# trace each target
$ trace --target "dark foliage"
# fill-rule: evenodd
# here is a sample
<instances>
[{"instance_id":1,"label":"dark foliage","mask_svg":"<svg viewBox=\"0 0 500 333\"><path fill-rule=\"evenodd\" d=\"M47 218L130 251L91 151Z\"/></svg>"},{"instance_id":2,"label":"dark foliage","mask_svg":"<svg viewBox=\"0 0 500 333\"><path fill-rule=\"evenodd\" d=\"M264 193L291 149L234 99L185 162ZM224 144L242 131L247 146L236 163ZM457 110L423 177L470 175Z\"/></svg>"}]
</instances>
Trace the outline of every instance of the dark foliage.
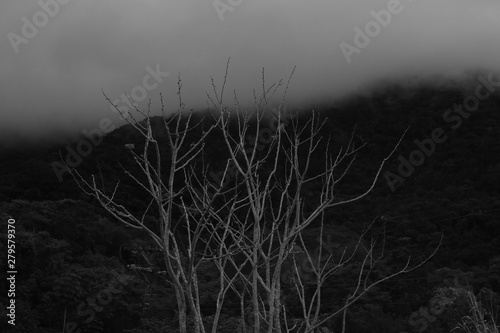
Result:
<instances>
[{"instance_id":1,"label":"dark foliage","mask_svg":"<svg viewBox=\"0 0 500 333\"><path fill-rule=\"evenodd\" d=\"M433 152L392 190L383 175L370 197L328 212L325 236L329 234L340 248L352 246L353 240L374 217L380 221L368 236L385 238L385 262L374 275L382 276L409 256L426 257L443 234L443 243L439 251L428 264L413 272L381 285L349 310L346 317L348 332L385 332L416 331L417 327L410 318L412 313L429 304L440 288L469 284L476 290L486 290L494 294L500 291L500 144L500 94L493 95L455 129L442 118L446 110L463 101L470 91L457 86L438 87L430 85L419 87L389 85L366 96L351 97L332 107L314 108L323 117L328 117L322 136L332 138L334 152L347 143L356 124L356 140L366 143L350 173L338 186L338 199L345 199L362 192L372 180L379 162L390 152L407 127L411 126L397 151L384 170L397 175L401 156L406 160L419 147L415 142L429 139L436 128L442 128L448 139L435 145ZM93 199L82 194L69 174L65 173L59 183L51 164L67 154L65 146L39 150L23 148L0 152L0 211L16 218L17 253L19 265L18 296L19 332L60 332L65 320L79 323L82 332L121 332L127 329L137 332L175 332L176 314L174 294L164 276L161 256L144 235L112 221ZM102 173L102 184L110 191L118 179L123 187L117 198L139 213L148 203L147 194L124 175L123 167L136 175L141 174L124 145L132 142L139 151L143 146L140 137L129 125L110 133L77 168L84 175ZM323 298L326 312L336 308L353 288L356 262L347 266L326 285ZM212 281L213 267L202 266L201 293L207 322L212 319L217 287ZM214 133L208 141L204 157L214 172L222 170L227 160L219 133ZM238 323L238 300L231 293L219 332L233 332ZM126 280L119 292L110 292L112 300L99 311L88 304L106 289L120 277ZM430 332L448 328L460 316L458 308L451 308L428 324ZM291 315L300 316L291 288L285 301ZM314 250L318 229L314 225L305 235L306 244ZM1 220L1 247L6 248L6 215ZM312 184L306 202L317 199L316 191L322 184ZM334 331L342 324L338 319L327 323ZM300 114L299 124L303 124L310 115L306 112ZM200 128L192 133L193 141L204 130ZM155 227L155 216L147 216L150 226ZM155 127L161 128L162 118L154 118ZM158 140L164 139L164 133L157 129ZM5 306L6 298L2 293L0 303ZM319 165L323 156L316 156Z\"/></svg>"}]
</instances>

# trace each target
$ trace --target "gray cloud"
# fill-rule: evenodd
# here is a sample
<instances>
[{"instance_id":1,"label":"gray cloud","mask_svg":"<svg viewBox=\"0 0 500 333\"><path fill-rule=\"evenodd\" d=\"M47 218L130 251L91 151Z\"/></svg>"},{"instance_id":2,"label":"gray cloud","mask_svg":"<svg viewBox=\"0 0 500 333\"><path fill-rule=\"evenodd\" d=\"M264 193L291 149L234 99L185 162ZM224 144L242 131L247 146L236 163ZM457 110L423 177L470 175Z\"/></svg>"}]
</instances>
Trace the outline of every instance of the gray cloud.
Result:
<instances>
[{"instance_id":1,"label":"gray cloud","mask_svg":"<svg viewBox=\"0 0 500 333\"><path fill-rule=\"evenodd\" d=\"M39 136L52 132L69 133L97 127L102 118L109 117L117 124L121 123L102 96L101 88L112 98L118 98L122 92L130 93L135 86L141 85L148 65L153 68L158 64L162 70L171 74L155 90L147 92L157 106L159 93L163 92L168 108L177 107L177 74L181 73L184 100L188 108L205 107L206 91L211 92L211 75L220 85L228 56L232 59L225 101L231 102L234 88L243 103L252 101L253 89L261 90L261 69L265 67L268 84L287 77L296 64L297 68L289 93L289 103L338 97L361 88L374 80L414 74L456 73L469 68L484 68L499 69L500 39L500 2L491 0L401 0L402 9L360 53L352 55L352 62L348 64L339 45L344 42L354 45L354 26L362 28L373 19L369 11L386 9L389 1L261 0L244 0L231 11L224 12L222 22L211 0L187 0L179 1L157 0L73 0L59 8L59 12L26 44L20 44L16 55L7 35L12 32L21 35L24 16L32 22L34 15L41 10L39 1L47 4L50 0L28 1L5 0L0 3L0 130L4 133Z\"/></svg>"}]
</instances>

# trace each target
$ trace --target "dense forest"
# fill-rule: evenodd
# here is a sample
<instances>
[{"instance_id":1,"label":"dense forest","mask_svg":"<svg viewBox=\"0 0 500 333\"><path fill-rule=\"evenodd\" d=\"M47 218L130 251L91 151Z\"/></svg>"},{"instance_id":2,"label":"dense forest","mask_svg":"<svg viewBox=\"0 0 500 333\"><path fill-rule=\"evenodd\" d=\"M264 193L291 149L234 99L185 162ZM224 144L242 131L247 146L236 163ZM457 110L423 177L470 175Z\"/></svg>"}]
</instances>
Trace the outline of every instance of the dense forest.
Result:
<instances>
[{"instance_id":1,"label":"dense forest","mask_svg":"<svg viewBox=\"0 0 500 333\"><path fill-rule=\"evenodd\" d=\"M498 313L500 298L500 96L498 92L481 101L474 112L458 111L454 105L462 105L475 91L478 81L427 83L410 86L391 82L368 93L350 96L331 104L312 105L298 111L298 124L308 124L313 112L325 123L320 133L323 138L330 138L333 152L353 141L361 147L350 169L335 190L339 200L352 198L369 188L382 161L390 155L372 191L360 200L328 210L325 214L324 237L335 251L351 247L362 235L364 243L376 238L383 245L384 255L374 274L378 276L386 275L410 257L418 261L428 258L438 246L437 252L422 266L378 285L349 308L345 316L345 332L450 332L470 311L470 301L462 290L472 290L479 303L491 314ZM78 140L69 145L13 147L0 152L0 181L1 247L6 248L8 218L16 220L16 259L18 268L16 295L16 332L70 332L176 332L178 326L173 288L166 274L161 252L143 231L126 227L107 212L95 198L84 193L69 172L61 172L61 164L70 150L77 151ZM118 180L121 187L115 198L140 216L149 202L148 194L126 175L125 170L137 175L142 173L134 162L130 150L142 151L144 144L143 139L131 125L125 125L106 135L75 168L84 176L95 175L98 182L111 191ZM356 284L355 271L347 265L324 284L322 311L327 313L342 303ZM200 265L200 299L205 320L212 321L217 285L213 280L214 271L210 265ZM215 175L224 169L227 158L220 133L214 132L207 137L202 158ZM239 299L230 292L218 332L236 332L239 321ZM289 297L284 301L292 317L300 317L300 311L291 286L283 279L283 285ZM323 332L341 332L343 316L336 316L323 325ZM320 227L313 224L304 233L305 244L313 249ZM303 201L305 205L317 199L322 183L308 183L308 194ZM152 117L152 126L161 137L162 117ZM110 290L111 300L102 302L101 290ZM144 219L153 227L157 218L152 214ZM6 311L7 294L1 294L2 311ZM318 153L313 164L321 165L325 157ZM199 138L204 128L200 127L189 139ZM436 302L444 309L437 314L432 308ZM260 140L264 153L268 148L265 140ZM200 111L195 117L201 117L210 111ZM365 234L366 226L373 222L373 226ZM2 270L7 271L6 262L2 261Z\"/></svg>"}]
</instances>

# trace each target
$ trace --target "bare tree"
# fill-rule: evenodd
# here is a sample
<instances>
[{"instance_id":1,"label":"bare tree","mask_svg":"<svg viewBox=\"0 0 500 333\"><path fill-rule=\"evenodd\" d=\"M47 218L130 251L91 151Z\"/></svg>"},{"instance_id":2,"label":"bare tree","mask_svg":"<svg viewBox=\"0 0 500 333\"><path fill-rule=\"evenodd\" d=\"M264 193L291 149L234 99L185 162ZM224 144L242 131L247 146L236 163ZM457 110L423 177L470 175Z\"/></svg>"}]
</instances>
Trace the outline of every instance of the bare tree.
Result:
<instances>
[{"instance_id":1,"label":"bare tree","mask_svg":"<svg viewBox=\"0 0 500 333\"><path fill-rule=\"evenodd\" d=\"M277 113L272 113L280 124L285 116L292 120L289 127L278 126L267 149L259 153L257 140L261 124L270 111L268 102L282 82L270 87L265 87L265 75L262 71L262 94L260 99L255 98L255 113L237 112L236 116L223 106L222 99L225 80L219 95L213 83L215 99L209 96L211 103L221 113L218 124L230 155L230 160L241 179L242 194L237 209L244 209L246 213L233 216L228 227L232 239L236 240L245 257L245 262L249 262L253 268L251 274L246 275L239 271L240 275L250 293L253 323L250 332L282 332L283 328L290 329L286 324L286 314L280 301L282 292L281 283L283 264L300 241L302 248L306 249L302 236L303 232L314 222L323 223L324 214L328 210L360 200L372 191L386 162L397 147L380 163L371 184L365 191L348 199L338 200L335 195L336 184L340 182L349 171L358 152L366 143L356 144L354 131L347 146L332 156L330 138L326 138L326 144L321 145L320 133L325 123L314 111L306 123L299 123L299 119L283 112L283 104L293 72L286 86L284 96ZM374 242L368 249L361 265L357 285L343 307L331 314L320 319L321 299L321 290L327 279L353 258L342 258L335 266L328 265L332 258L328 257L325 265L305 251L317 286L312 298L306 301L304 285L296 265L295 272L297 277L296 288L302 305L305 332L312 332L328 319L341 313L375 286L386 280L419 267L430 257L415 265L410 265L410 258L403 267L391 274L375 281L369 281L370 271L364 269L367 264L374 266L380 258L374 257ZM307 185L317 182L323 185L316 202L306 204ZM314 157L322 145L324 149L324 165L321 171L311 171L311 165L315 163ZM229 131L231 117L237 117L238 123L236 138ZM256 128L250 126L251 117L257 117ZM249 136L255 138L255 142L248 145L245 140ZM235 109L239 110L238 99L235 93ZM236 267L234 256L229 258Z\"/></svg>"},{"instance_id":2,"label":"bare tree","mask_svg":"<svg viewBox=\"0 0 500 333\"><path fill-rule=\"evenodd\" d=\"M386 277L372 282L367 265L376 265L378 258L374 253L374 244L368 247L360 267L357 285L340 309L326 316L321 316L321 291L328 278L353 259L353 255L346 255L334 264L331 254L325 260L308 250L302 235L313 223L324 224L325 213L338 206L352 203L368 195L374 187L385 164L396 148L381 162L371 183L363 192L350 198L341 200L336 197L334 189L349 171L364 143L358 141L354 131L347 146L334 154L330 140L322 141L321 131L325 123L314 111L305 123L300 123L297 115L285 111L284 102L292 74L287 82L282 102L271 112L270 100L284 82L266 87L264 70L262 74L262 93L260 97L254 92L255 109L253 113L243 112L235 92L233 112L223 105L223 97L229 66L229 60L220 94L213 83L215 96L207 96L215 111L212 118L195 121L192 111L186 111L182 99L180 77L178 83L179 109L175 115L167 117L161 97L164 137L153 131L150 102L146 111L135 108L135 112L145 120L138 121L132 116L123 118L143 136L144 146L141 154L129 150L141 171L141 175L135 175L125 168L124 172L148 194L150 201L140 218L116 199L119 181L111 192L99 185L94 175L87 179L73 168L72 173L83 191L95 197L105 209L126 226L143 230L162 251L168 279L173 285L177 302L180 333L188 331L187 314L192 315L195 333L216 332L225 300L230 289L240 297L241 329L245 332L279 332L291 330L294 325L287 317L286 307L281 301L283 294L281 282L284 262L292 260L296 293L300 300L303 316L300 330L312 333L331 317L341 314L374 286L392 277L409 271L419 265L407 264ZM199 290L198 271L201 264L209 261L218 268L218 286L215 315L210 329L203 321ZM228 159L219 182L208 181L210 167L205 160L205 143L209 135L216 133L222 135ZM295 259L297 248L301 250L311 268L316 287L312 297L306 297L303 277ZM259 141L264 120L271 120L275 125L264 149ZM321 188L315 201L305 200L308 186L320 183ZM151 212L158 217L157 231L145 223L145 216ZM326 157L319 173L314 158L319 153ZM197 129L200 134L195 141L190 140ZM358 243L359 248L363 245L362 235ZM116 108L109 98L105 98Z\"/></svg>"},{"instance_id":3,"label":"bare tree","mask_svg":"<svg viewBox=\"0 0 500 333\"><path fill-rule=\"evenodd\" d=\"M162 252L167 273L175 292L179 321L179 329L181 333L187 332L187 317L188 307L193 317L195 332L206 332L202 319L197 270L203 262L219 260L228 255L218 244L224 244L224 238L228 236L224 229L225 218L221 217L218 224L214 225L210 221L220 213L211 204L217 194L193 209L189 204L192 200L186 200L192 187L189 183L190 172L194 172L193 163L202 153L206 138L217 124L203 129L199 138L193 142L189 142L194 131L204 126L204 120L193 121L193 112L185 110L181 95L181 82L179 77L178 85L179 103L178 113L168 118L165 113L163 99L160 94L162 108L163 128L166 133L164 137L153 131L152 119L150 115L151 101L146 112L135 107L135 112L145 119L138 122L133 115L121 116L142 135L144 142L142 153L130 152L143 174L135 175L125 168L122 169L142 189L148 193L150 200L141 217L134 216L129 209L114 199L119 187L119 180L111 192L107 191L105 187L98 184L94 175L89 181L74 169L70 170L84 192L95 197L105 209L126 226L145 231ZM217 311L219 315L223 304L224 296L228 289L225 285L225 279L221 279L219 294L217 300ZM159 223L157 231L146 223L145 218L148 213L156 215ZM216 242L204 238L205 234L212 235ZM186 231L184 237L175 229L182 229ZM217 320L214 320L212 332L216 332ZM166 149L168 156L166 160L162 154ZM174 217L176 211L181 213L182 217ZM105 94L109 103L118 109ZM185 184L180 186L183 180ZM231 207L230 201L227 206Z\"/></svg>"}]
</instances>

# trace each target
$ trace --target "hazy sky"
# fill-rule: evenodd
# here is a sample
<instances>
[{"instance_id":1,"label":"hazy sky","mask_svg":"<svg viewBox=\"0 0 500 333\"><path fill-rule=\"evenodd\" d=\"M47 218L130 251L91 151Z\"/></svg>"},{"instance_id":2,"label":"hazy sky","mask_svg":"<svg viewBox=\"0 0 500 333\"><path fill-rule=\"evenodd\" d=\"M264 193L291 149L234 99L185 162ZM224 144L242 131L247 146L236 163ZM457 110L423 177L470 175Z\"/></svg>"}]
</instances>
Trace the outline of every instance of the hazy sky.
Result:
<instances>
[{"instance_id":1,"label":"hazy sky","mask_svg":"<svg viewBox=\"0 0 500 333\"><path fill-rule=\"evenodd\" d=\"M289 102L335 97L361 88L370 80L414 73L454 73L470 67L500 69L500 0L401 0L397 14L391 14L391 21L378 32L374 29L369 44L352 55L349 64L340 46L342 42L355 46L355 26L363 30L369 22L375 20L370 11L386 10L393 1L365 0L182 0L57 0L0 0L0 130L3 135L13 133L43 135L49 131L77 131L96 128L101 119L110 117L118 126L120 122L101 93L101 88L113 99L134 90L138 97L143 90L157 104L159 93L163 93L168 107L175 108L177 104L177 74L182 77L184 102L188 108L206 107L206 92L211 92L211 76L218 85L222 80L227 59L232 57L225 101L231 102L234 88L243 103L252 100L252 89L261 90L261 71L264 66L269 83L288 77L293 67L298 66L289 91ZM146 80L148 90L144 89L143 79L157 68L170 74L156 87L153 76ZM40 25L37 32L29 28L31 24Z\"/></svg>"}]
</instances>

